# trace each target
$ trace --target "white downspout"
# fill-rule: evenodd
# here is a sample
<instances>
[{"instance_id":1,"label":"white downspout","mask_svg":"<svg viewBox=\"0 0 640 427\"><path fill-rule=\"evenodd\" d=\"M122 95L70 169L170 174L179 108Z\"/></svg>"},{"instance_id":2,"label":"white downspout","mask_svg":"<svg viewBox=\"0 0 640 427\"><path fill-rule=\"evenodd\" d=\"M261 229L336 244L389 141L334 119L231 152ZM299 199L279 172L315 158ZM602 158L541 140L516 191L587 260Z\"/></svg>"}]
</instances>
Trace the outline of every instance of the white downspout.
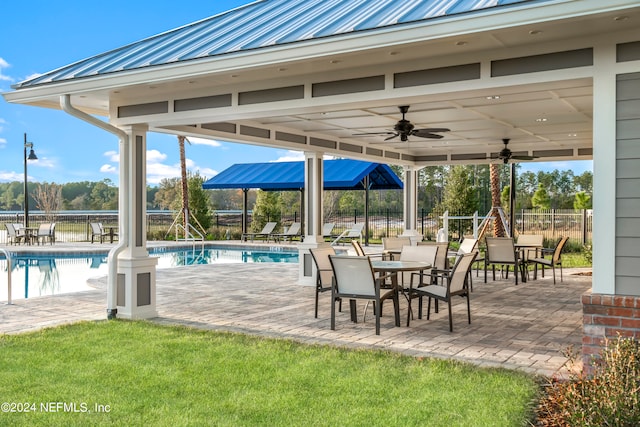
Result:
<instances>
[{"instance_id":1,"label":"white downspout","mask_svg":"<svg viewBox=\"0 0 640 427\"><path fill-rule=\"evenodd\" d=\"M128 212L129 208L128 198L123 190L129 187L128 157L129 143L129 137L127 133L116 127L84 112L77 109L71 105L70 94L60 96L60 103L63 110L69 114L115 135L119 138L120 148L120 166L119 177L120 181L119 202L119 212ZM128 228L124 224L124 215L119 215L119 243L109 251L108 258L107 310L107 315L108 319L112 319L116 318L117 312L117 289L118 255L128 246Z\"/></svg>"}]
</instances>

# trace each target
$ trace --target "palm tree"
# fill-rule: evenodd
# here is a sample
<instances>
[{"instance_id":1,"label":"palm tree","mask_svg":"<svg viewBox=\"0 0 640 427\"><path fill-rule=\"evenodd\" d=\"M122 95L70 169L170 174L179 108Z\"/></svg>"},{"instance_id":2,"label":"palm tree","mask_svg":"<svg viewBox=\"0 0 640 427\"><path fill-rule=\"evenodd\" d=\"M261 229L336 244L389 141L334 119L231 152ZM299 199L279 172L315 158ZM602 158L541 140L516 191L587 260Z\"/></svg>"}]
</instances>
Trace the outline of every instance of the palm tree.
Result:
<instances>
[{"instance_id":1,"label":"palm tree","mask_svg":"<svg viewBox=\"0 0 640 427\"><path fill-rule=\"evenodd\" d=\"M491 214L494 218L494 236L499 237L505 237L505 228L500 214L501 202L500 179L499 166L494 163L490 163L490 180L492 204Z\"/></svg>"},{"instance_id":2,"label":"palm tree","mask_svg":"<svg viewBox=\"0 0 640 427\"><path fill-rule=\"evenodd\" d=\"M181 172L182 200L182 210L184 231L186 240L189 228L189 205L188 186L186 165L185 144L186 137L181 135L177 136L179 144L179 149Z\"/></svg>"}]
</instances>

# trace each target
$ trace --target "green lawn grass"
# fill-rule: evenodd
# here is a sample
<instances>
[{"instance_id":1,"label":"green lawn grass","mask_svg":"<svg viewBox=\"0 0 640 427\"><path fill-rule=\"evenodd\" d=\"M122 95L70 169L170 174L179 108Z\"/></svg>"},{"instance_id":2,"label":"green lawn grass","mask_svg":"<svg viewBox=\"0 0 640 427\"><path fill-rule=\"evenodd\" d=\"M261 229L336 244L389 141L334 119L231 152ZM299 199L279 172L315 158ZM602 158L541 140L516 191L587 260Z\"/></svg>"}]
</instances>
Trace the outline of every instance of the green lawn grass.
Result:
<instances>
[{"instance_id":1,"label":"green lawn grass","mask_svg":"<svg viewBox=\"0 0 640 427\"><path fill-rule=\"evenodd\" d=\"M518 372L499 369L484 369L456 362L408 357L387 352L343 349L327 346L311 346L292 342L186 328L161 326L150 322L117 320L79 323L25 334L0 336L0 402L13 402L13 409L30 412L0 412L0 426L75 426L104 425L140 426L522 426L531 420L538 389L535 378Z\"/></svg>"}]
</instances>

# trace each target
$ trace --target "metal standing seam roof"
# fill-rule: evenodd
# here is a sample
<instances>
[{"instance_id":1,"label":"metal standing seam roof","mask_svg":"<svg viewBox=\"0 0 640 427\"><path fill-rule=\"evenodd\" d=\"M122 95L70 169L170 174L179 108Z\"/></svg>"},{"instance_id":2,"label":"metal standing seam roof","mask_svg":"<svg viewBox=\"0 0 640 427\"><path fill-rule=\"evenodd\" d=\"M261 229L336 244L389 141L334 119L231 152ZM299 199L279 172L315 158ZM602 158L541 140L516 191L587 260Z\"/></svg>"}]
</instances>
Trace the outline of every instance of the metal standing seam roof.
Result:
<instances>
[{"instance_id":1,"label":"metal standing seam roof","mask_svg":"<svg viewBox=\"0 0 640 427\"><path fill-rule=\"evenodd\" d=\"M340 35L466 13L537 0L259 0L252 3L213 16L74 63L14 85L15 89L43 84L187 61L279 45Z\"/></svg>"},{"instance_id":2,"label":"metal standing seam roof","mask_svg":"<svg viewBox=\"0 0 640 427\"><path fill-rule=\"evenodd\" d=\"M203 183L202 188L207 189L219 189L256 188L275 191L298 190L304 187L304 162L271 162L269 163L235 164ZM369 176L369 189L373 190L394 189L403 189L403 183L388 165L347 159L324 160L324 190L365 190L363 183L364 177Z\"/></svg>"}]
</instances>

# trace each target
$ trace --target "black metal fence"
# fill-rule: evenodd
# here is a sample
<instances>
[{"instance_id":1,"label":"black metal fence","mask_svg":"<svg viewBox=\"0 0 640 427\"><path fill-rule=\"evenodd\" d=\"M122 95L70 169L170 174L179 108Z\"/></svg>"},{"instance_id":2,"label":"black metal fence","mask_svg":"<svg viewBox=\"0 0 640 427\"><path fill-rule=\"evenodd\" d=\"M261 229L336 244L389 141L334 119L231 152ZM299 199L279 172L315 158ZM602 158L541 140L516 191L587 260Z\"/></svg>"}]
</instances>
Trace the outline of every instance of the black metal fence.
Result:
<instances>
[{"instance_id":1,"label":"black metal fence","mask_svg":"<svg viewBox=\"0 0 640 427\"><path fill-rule=\"evenodd\" d=\"M561 236L568 236L572 242L579 245L590 244L592 237L592 210L523 210L516 213L515 218L517 232L543 234L547 240L556 240ZM100 222L106 227L118 227L118 217L116 212L104 212L96 211L88 213L59 213L52 217L32 212L29 217L31 227L44 222L56 222L56 241L74 242L90 241L91 233L89 223ZM402 233L404 228L403 215L401 211L369 211L369 238L375 241L387 236L394 236ZM238 211L216 211L214 215L211 233L214 239L239 239L242 225L242 213ZM167 211L147 213L147 222L148 238L151 240L164 239L174 221L175 213ZM443 212L419 210L417 218L417 230L427 240L434 240L439 228L443 227ZM326 214L324 221L336 224L332 234L336 235L349 228L355 223L365 222L364 212L357 210L345 210ZM452 219L449 223L449 238L453 240L460 239L462 235L472 235L474 222L470 219ZM292 211L282 211L279 218L249 218L249 223L254 220L261 224L267 221L278 220L282 232L282 227L301 221L300 212ZM23 223L22 213L0 213L0 245L9 243L5 223ZM459 213L448 213L452 216L464 216Z\"/></svg>"}]
</instances>

